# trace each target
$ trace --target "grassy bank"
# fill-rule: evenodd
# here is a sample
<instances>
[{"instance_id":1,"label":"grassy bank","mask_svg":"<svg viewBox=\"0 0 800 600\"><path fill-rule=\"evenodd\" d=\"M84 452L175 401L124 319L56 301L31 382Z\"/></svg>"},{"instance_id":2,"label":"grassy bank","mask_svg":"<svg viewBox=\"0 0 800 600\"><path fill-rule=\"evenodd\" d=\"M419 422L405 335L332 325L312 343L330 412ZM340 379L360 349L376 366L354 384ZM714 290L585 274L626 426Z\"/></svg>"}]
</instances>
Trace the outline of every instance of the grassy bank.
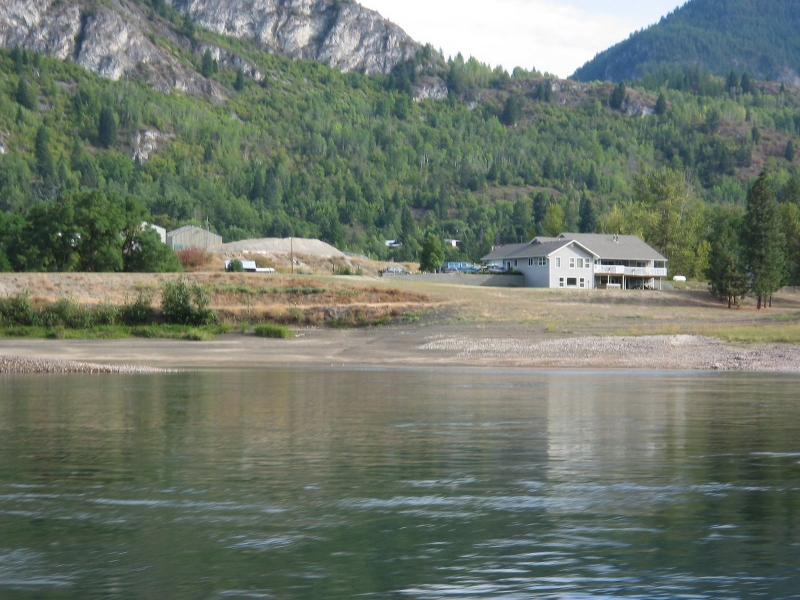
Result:
<instances>
[{"instance_id":1,"label":"grassy bank","mask_svg":"<svg viewBox=\"0 0 800 600\"><path fill-rule=\"evenodd\" d=\"M152 337L203 340L236 328L248 333L254 326L269 325L288 332L288 326L328 326L342 328L384 325L418 311L428 303L427 296L373 285L349 285L338 280L301 277L258 277L213 273L186 277L166 276L148 277L88 274L14 274L0 280L0 288L5 287L6 297L0 296L0 336L64 339L111 339L129 337ZM97 287L107 294L97 302Z\"/></svg>"}]
</instances>

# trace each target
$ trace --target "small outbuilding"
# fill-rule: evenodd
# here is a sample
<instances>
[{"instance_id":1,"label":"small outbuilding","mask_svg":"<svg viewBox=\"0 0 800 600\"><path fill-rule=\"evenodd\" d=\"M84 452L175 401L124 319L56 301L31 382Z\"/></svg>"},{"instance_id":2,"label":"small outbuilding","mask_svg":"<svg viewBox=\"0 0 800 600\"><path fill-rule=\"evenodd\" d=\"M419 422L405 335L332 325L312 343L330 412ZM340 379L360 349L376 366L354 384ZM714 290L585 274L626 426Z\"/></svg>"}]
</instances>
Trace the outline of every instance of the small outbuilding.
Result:
<instances>
[{"instance_id":1,"label":"small outbuilding","mask_svg":"<svg viewBox=\"0 0 800 600\"><path fill-rule=\"evenodd\" d=\"M221 236L210 231L196 226L184 226L166 234L166 243L174 250L180 250L192 248L203 249L211 249L222 245L223 241Z\"/></svg>"}]
</instances>

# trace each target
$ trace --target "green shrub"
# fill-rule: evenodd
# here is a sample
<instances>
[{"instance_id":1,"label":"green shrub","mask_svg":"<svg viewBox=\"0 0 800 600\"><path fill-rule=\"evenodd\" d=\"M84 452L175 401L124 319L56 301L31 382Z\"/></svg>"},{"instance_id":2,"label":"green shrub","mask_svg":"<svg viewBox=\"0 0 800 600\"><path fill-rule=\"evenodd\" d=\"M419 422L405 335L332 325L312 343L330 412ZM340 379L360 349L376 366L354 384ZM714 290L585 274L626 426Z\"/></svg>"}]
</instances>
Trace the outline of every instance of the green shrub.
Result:
<instances>
[{"instance_id":1,"label":"green shrub","mask_svg":"<svg viewBox=\"0 0 800 600\"><path fill-rule=\"evenodd\" d=\"M153 321L152 294L149 290L141 290L134 301L129 303L125 303L121 308L119 317L122 323L133 326L149 324Z\"/></svg>"},{"instance_id":2,"label":"green shrub","mask_svg":"<svg viewBox=\"0 0 800 600\"><path fill-rule=\"evenodd\" d=\"M194 326L217 324L218 318L215 312L208 307L210 303L210 296L202 286L197 283L190 284L183 278L165 282L162 292L162 301L161 306L164 318L167 323Z\"/></svg>"},{"instance_id":3,"label":"green shrub","mask_svg":"<svg viewBox=\"0 0 800 600\"><path fill-rule=\"evenodd\" d=\"M57 327L73 329L87 329L93 325L93 320L90 310L82 306L73 298L61 298L53 304L46 305L40 308L39 322L43 327L53 328Z\"/></svg>"},{"instance_id":4,"label":"green shrub","mask_svg":"<svg viewBox=\"0 0 800 600\"><path fill-rule=\"evenodd\" d=\"M254 333L256 336L268 338L288 339L292 339L295 335L293 331L283 326L271 324L262 324L254 327Z\"/></svg>"},{"instance_id":5,"label":"green shrub","mask_svg":"<svg viewBox=\"0 0 800 600\"><path fill-rule=\"evenodd\" d=\"M235 259L228 262L226 266L226 272L237 272L239 273L244 272L244 267L242 261L237 259Z\"/></svg>"},{"instance_id":6,"label":"green shrub","mask_svg":"<svg viewBox=\"0 0 800 600\"><path fill-rule=\"evenodd\" d=\"M0 300L0 323L6 326L12 327L21 326L34 326L39 324L39 316L35 308L28 292L24 291L16 295Z\"/></svg>"}]
</instances>

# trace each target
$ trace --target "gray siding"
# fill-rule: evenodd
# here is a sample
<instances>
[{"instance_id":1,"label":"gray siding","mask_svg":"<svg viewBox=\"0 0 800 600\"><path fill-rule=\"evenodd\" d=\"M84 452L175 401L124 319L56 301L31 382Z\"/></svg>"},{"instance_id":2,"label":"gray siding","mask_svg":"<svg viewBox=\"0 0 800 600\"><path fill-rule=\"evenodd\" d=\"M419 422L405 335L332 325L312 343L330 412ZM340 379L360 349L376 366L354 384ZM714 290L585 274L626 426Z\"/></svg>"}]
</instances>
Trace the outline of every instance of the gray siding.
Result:
<instances>
[{"instance_id":1,"label":"gray siding","mask_svg":"<svg viewBox=\"0 0 800 600\"><path fill-rule=\"evenodd\" d=\"M549 271L550 275L549 287L557 288L560 287L560 278L564 278L565 287L572 287L567 285L568 279L576 279L576 287L580 288L580 279L584 278L584 285L585 289L590 289L594 288L594 277L593 256L578 246L572 245L563 248L555 252L550 259L551 263ZM583 260L583 268L577 268L579 258ZM573 258L575 266L570 268L571 260ZM560 268L556 266L559 257L561 264Z\"/></svg>"}]
</instances>

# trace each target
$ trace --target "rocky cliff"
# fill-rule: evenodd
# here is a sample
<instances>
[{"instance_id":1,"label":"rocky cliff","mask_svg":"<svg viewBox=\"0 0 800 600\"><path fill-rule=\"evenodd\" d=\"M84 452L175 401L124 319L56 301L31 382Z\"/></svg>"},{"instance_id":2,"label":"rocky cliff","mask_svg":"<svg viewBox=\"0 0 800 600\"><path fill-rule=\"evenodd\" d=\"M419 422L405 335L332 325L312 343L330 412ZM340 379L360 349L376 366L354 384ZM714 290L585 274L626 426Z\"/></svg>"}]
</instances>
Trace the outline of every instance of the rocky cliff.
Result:
<instances>
[{"instance_id":1,"label":"rocky cliff","mask_svg":"<svg viewBox=\"0 0 800 600\"><path fill-rule=\"evenodd\" d=\"M223 94L220 89L172 55L169 50L153 41L162 38L184 47L190 44L164 22L155 18L145 3L132 0L112 0L101 3L91 0L68 2L61 0L1 0L0 5L0 46L10 48L14 46L66 60L71 60L96 73L112 79L135 75L142 76L154 87L163 91L178 89L191 93ZM387 73L398 63L413 57L419 46L397 26L355 3L344 0L172 0L172 8L190 15L196 24L222 34L252 40L266 50L297 58L317 60L344 71L356 70L368 73Z\"/></svg>"},{"instance_id":2,"label":"rocky cliff","mask_svg":"<svg viewBox=\"0 0 800 600\"><path fill-rule=\"evenodd\" d=\"M87 69L100 75L114 80L135 74L142 76L155 88L165 92L178 89L191 93L219 94L217 87L184 65L150 40L146 32L152 32L152 27L136 4L110 2L108 6L94 2L65 2L57 0L4 0L0 5L0 45L9 48L17 46L24 49L76 62Z\"/></svg>"},{"instance_id":3,"label":"rocky cliff","mask_svg":"<svg viewBox=\"0 0 800 600\"><path fill-rule=\"evenodd\" d=\"M383 18L377 13L348 0L171 0L174 8L190 15L197 24L218 33L238 38L254 40L265 49L295 58L317 60L344 71L358 70L367 73L388 73L397 63L413 58L419 47L401 28Z\"/></svg>"}]
</instances>

